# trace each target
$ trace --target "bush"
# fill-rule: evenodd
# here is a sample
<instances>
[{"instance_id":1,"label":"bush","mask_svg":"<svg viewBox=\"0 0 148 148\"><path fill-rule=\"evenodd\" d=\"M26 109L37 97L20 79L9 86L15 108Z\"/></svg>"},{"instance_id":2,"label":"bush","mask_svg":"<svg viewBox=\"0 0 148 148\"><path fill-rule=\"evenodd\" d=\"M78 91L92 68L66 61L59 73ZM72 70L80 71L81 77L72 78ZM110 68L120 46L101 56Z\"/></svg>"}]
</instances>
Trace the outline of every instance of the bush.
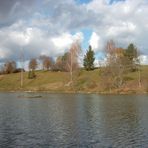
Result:
<instances>
[{"instance_id":1,"label":"bush","mask_svg":"<svg viewBox=\"0 0 148 148\"><path fill-rule=\"evenodd\" d=\"M28 76L29 79L33 79L36 78L35 72L33 71L29 71Z\"/></svg>"}]
</instances>

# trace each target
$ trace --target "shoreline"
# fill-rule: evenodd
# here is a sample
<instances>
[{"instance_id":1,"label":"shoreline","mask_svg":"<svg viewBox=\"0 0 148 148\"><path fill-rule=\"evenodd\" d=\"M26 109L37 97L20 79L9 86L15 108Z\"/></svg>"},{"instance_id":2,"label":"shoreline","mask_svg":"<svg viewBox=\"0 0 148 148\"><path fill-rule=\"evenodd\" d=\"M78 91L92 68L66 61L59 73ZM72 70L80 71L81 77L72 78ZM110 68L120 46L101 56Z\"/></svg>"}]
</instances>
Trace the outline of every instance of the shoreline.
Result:
<instances>
[{"instance_id":1,"label":"shoreline","mask_svg":"<svg viewBox=\"0 0 148 148\"><path fill-rule=\"evenodd\" d=\"M0 90L0 93L42 93L57 94L91 94L106 95L148 95L148 92L137 92L133 91L125 92L114 92L116 91L110 92L101 92L97 91L99 92L95 91L55 91L57 90L53 91L39 90Z\"/></svg>"}]
</instances>

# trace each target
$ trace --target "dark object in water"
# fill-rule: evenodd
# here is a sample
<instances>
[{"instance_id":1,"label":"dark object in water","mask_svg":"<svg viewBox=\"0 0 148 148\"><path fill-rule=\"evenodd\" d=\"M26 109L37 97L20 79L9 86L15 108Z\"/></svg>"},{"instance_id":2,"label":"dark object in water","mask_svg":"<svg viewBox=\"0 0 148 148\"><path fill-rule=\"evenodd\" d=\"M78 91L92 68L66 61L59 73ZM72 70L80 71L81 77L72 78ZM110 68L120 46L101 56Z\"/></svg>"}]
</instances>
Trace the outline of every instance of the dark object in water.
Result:
<instances>
[{"instance_id":1,"label":"dark object in water","mask_svg":"<svg viewBox=\"0 0 148 148\"><path fill-rule=\"evenodd\" d=\"M20 98L41 98L43 96L39 95L33 95L31 96L21 95L17 97Z\"/></svg>"}]
</instances>

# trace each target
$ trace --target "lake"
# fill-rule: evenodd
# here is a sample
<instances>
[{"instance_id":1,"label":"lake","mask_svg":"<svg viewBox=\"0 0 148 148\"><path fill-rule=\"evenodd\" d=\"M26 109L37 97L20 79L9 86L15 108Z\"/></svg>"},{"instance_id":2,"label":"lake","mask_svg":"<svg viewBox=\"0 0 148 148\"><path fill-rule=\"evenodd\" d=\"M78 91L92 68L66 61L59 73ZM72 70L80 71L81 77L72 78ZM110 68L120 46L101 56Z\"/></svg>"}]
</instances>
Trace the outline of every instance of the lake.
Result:
<instances>
[{"instance_id":1,"label":"lake","mask_svg":"<svg viewBox=\"0 0 148 148\"><path fill-rule=\"evenodd\" d=\"M134 148L146 148L148 145L148 95L102 95L92 94L88 95L80 94L59 94L37 93L0 93L0 147L25 148L51 147L56 148L117 148L133 147ZM41 95L43 98L32 98L30 97L35 95Z\"/></svg>"}]
</instances>

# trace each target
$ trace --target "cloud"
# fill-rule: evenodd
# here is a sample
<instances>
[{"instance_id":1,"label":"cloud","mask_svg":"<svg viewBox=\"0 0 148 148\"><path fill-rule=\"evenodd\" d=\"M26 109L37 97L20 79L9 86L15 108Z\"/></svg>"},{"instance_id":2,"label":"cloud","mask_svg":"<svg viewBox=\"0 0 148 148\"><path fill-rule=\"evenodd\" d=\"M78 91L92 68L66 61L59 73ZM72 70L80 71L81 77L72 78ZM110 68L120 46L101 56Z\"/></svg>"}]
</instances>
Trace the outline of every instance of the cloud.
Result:
<instances>
[{"instance_id":1,"label":"cloud","mask_svg":"<svg viewBox=\"0 0 148 148\"><path fill-rule=\"evenodd\" d=\"M148 49L147 51L148 44L147 40L148 28L148 18L146 14L148 14L148 4L147 0L132 0L116 1L112 2L109 0L92 0L87 3L79 4L74 0L63 0L65 1L57 0L45 0L41 1L35 0L0 0L0 5L0 61L11 58L17 59L19 58L20 48L23 48L27 58L40 55L41 54L47 54L57 56L62 53L69 47L71 43L75 38L79 38L82 43L85 39L85 36L81 32L81 30L86 29L92 29L92 34L90 38L87 42L92 45L95 52L102 50L108 40L112 39L117 42L119 46L126 47L131 42L137 45L143 55L148 56ZM76 32L75 36L70 32Z\"/></svg>"},{"instance_id":2,"label":"cloud","mask_svg":"<svg viewBox=\"0 0 148 148\"><path fill-rule=\"evenodd\" d=\"M42 54L51 56L55 57L64 53L70 46L73 42L77 40L80 42L84 41L83 40L83 33L79 32L73 35L67 32L57 36L53 36L49 34L48 33L48 32L39 28L33 27L27 27L23 26L23 22L19 22L17 23L12 25L12 26L1 29L0 34L0 55L1 61L9 59L20 60L20 57L23 51L25 58L25 60L27 60L33 57L37 57ZM23 28L23 30L22 30L19 28Z\"/></svg>"},{"instance_id":3,"label":"cloud","mask_svg":"<svg viewBox=\"0 0 148 148\"><path fill-rule=\"evenodd\" d=\"M101 49L101 43L102 45L101 40L101 39L99 35L98 35L94 32L93 32L90 38L89 43L91 45L93 50L96 51L99 49Z\"/></svg>"},{"instance_id":4,"label":"cloud","mask_svg":"<svg viewBox=\"0 0 148 148\"><path fill-rule=\"evenodd\" d=\"M148 64L148 55L142 55L139 57L141 64L145 65Z\"/></svg>"},{"instance_id":5,"label":"cloud","mask_svg":"<svg viewBox=\"0 0 148 148\"><path fill-rule=\"evenodd\" d=\"M71 33L64 33L60 36L52 38L51 41L53 42L54 46L58 48L59 49L65 49L70 48L71 44L76 41L82 42L83 40L83 34L80 32L79 32L74 35L69 34Z\"/></svg>"},{"instance_id":6,"label":"cloud","mask_svg":"<svg viewBox=\"0 0 148 148\"><path fill-rule=\"evenodd\" d=\"M148 3L146 0L140 1L142 0L135 0L115 1L110 5L109 6L108 1L99 0L93 0L91 3L87 4L87 9L95 12L98 16L99 18L99 14L103 15L103 19L100 24L96 24L93 29L96 33L100 35L100 37L104 44L108 40L112 39L118 42L121 46L125 47L131 42L135 43L141 50L143 54L148 54L148 50L147 49L148 43L147 43L145 38L147 37L144 35L148 33L147 23L148 25L148 18L144 15L148 13Z\"/></svg>"},{"instance_id":7,"label":"cloud","mask_svg":"<svg viewBox=\"0 0 148 148\"><path fill-rule=\"evenodd\" d=\"M131 33L135 33L136 29L136 25L131 22L122 22L120 25L119 23L116 27L115 25L108 28L107 32L107 36L112 37L116 37L120 34L125 34L126 33L130 34Z\"/></svg>"},{"instance_id":8,"label":"cloud","mask_svg":"<svg viewBox=\"0 0 148 148\"><path fill-rule=\"evenodd\" d=\"M29 16L31 17L33 12L35 11L37 7L36 2L38 1L34 0L29 0L31 1L27 0L1 0L0 3L0 18L1 22L0 23L0 27L3 27L8 26L20 19L20 18L27 19L28 15Z\"/></svg>"}]
</instances>

